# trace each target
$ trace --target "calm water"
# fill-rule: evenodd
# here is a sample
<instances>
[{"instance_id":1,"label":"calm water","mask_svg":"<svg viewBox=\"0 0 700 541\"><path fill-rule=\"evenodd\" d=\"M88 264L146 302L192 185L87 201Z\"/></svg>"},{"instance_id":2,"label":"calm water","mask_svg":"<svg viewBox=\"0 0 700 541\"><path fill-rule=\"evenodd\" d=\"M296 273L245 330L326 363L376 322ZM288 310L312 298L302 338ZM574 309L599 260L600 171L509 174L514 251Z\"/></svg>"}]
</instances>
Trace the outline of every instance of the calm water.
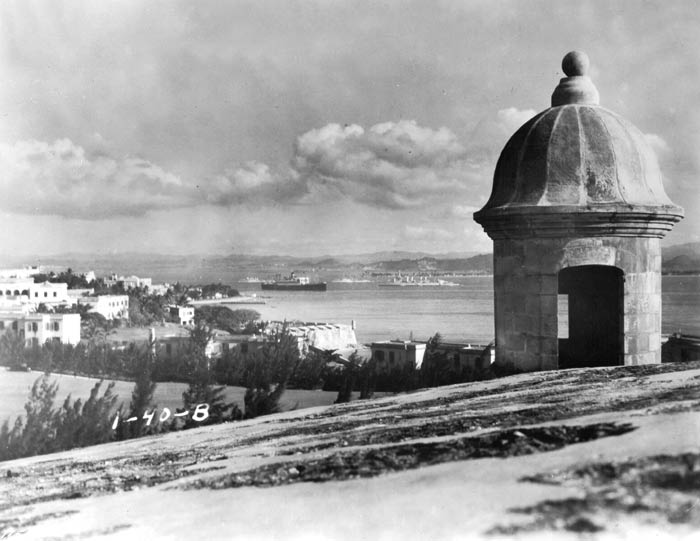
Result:
<instances>
[{"instance_id":1,"label":"calm water","mask_svg":"<svg viewBox=\"0 0 700 541\"><path fill-rule=\"evenodd\" d=\"M264 320L297 319L307 321L349 323L355 319L358 341L365 342L397 338L408 339L412 331L414 339L426 339L439 331L445 339L488 343L494 337L492 277L470 277L450 279L461 284L457 287L437 287L395 288L379 287L374 283L328 283L328 292L304 292L260 291L258 284L238 284L242 293L255 293L266 301L265 305L248 306L261 313ZM662 332L669 333L679 329L687 333L700 334L700 276L663 276L663 319Z\"/></svg>"}]
</instances>

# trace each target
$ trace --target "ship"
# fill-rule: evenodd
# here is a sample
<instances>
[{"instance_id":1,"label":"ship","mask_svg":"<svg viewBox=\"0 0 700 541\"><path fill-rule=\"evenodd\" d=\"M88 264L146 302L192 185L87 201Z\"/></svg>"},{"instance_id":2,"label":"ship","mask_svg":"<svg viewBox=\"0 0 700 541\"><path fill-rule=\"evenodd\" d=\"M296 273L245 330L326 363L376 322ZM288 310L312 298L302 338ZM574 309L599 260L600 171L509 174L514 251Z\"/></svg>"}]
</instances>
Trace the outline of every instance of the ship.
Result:
<instances>
[{"instance_id":1,"label":"ship","mask_svg":"<svg viewBox=\"0 0 700 541\"><path fill-rule=\"evenodd\" d=\"M261 282L261 290L304 291L327 291L327 282L310 282L309 278L304 276L296 276L293 271L288 277L271 281Z\"/></svg>"},{"instance_id":2,"label":"ship","mask_svg":"<svg viewBox=\"0 0 700 541\"><path fill-rule=\"evenodd\" d=\"M447 286L452 287L457 286L460 284L440 279L436 279L431 277L421 276L417 277L411 276L403 276L400 274L389 282L381 282L377 285L381 287L413 287L436 286L443 287Z\"/></svg>"}]
</instances>

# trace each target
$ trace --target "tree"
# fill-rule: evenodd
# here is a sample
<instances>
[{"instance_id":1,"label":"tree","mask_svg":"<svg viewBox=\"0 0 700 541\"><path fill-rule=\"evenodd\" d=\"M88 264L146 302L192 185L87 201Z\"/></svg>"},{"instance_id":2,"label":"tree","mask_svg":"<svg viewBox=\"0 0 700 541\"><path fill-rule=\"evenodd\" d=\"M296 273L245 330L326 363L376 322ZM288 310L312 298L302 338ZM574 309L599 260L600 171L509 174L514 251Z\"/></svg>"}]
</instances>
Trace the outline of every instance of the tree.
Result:
<instances>
[{"instance_id":1,"label":"tree","mask_svg":"<svg viewBox=\"0 0 700 541\"><path fill-rule=\"evenodd\" d=\"M112 427L113 419L113 414L118 397L113 392L115 382L109 383L102 396L98 396L103 380L99 380L91 389L89 398L84 402L80 399L71 404L70 395L65 399L61 410L56 416L56 450L60 450L92 445L106 442L112 440L114 436L114 431Z\"/></svg>"},{"instance_id":2,"label":"tree","mask_svg":"<svg viewBox=\"0 0 700 541\"><path fill-rule=\"evenodd\" d=\"M282 328L278 330L267 339L259 350L247 356L245 362L244 380L247 388L244 398L245 410L245 418L251 418L280 411L280 400L297 368L300 361L300 355L297 339L289 333L286 323Z\"/></svg>"},{"instance_id":3,"label":"tree","mask_svg":"<svg viewBox=\"0 0 700 541\"><path fill-rule=\"evenodd\" d=\"M153 361L155 346L155 342L152 337L144 348L134 348L129 351L130 362L134 367L135 382L128 413L127 418L137 417L136 421L132 423L119 423L118 439L132 438L154 433L157 426L143 416L149 410L153 410L157 407L152 404L154 394L157 384L153 379Z\"/></svg>"},{"instance_id":4,"label":"tree","mask_svg":"<svg viewBox=\"0 0 700 541\"><path fill-rule=\"evenodd\" d=\"M0 460L4 460L54 452L80 446L93 445L111 440L113 436L112 427L112 412L117 399L113 392L114 382L109 385L100 398L99 391L102 381L97 382L91 391L90 396L84 403L79 399L73 403L68 395L60 409L54 409L54 402L58 389L58 384L50 380L46 373L34 382L25 409L25 416L17 418L11 429L7 420L0 429Z\"/></svg>"},{"instance_id":5,"label":"tree","mask_svg":"<svg viewBox=\"0 0 700 541\"><path fill-rule=\"evenodd\" d=\"M426 348L420 372L421 384L425 387L433 387L441 385L446 381L445 367L446 365L446 358L444 353L438 350L442 341L441 333L437 333L426 342Z\"/></svg>"},{"instance_id":6,"label":"tree","mask_svg":"<svg viewBox=\"0 0 700 541\"><path fill-rule=\"evenodd\" d=\"M25 362L25 340L20 334L12 330L8 330L0 338L0 363L7 365L11 369L16 370L23 369Z\"/></svg>"},{"instance_id":7,"label":"tree","mask_svg":"<svg viewBox=\"0 0 700 541\"><path fill-rule=\"evenodd\" d=\"M225 399L225 386L214 386L213 374L206 353L206 349L213 335L211 329L200 322L190 331L190 344L189 353L191 362L193 366L188 388L182 395L185 410L192 412L200 404L206 404L208 408L208 418L202 422L197 422L190 416L186 417L184 428L189 428L203 424L213 424L240 418L240 411L234 403L227 403Z\"/></svg>"}]
</instances>

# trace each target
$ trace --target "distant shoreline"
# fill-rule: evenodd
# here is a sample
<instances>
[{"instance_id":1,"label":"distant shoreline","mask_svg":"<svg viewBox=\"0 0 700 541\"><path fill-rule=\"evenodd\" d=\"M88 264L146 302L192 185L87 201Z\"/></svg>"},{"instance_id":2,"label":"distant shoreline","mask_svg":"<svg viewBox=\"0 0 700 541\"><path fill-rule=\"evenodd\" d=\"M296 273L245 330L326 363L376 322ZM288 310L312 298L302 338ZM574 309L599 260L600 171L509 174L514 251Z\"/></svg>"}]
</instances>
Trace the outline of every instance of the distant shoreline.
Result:
<instances>
[{"instance_id":1,"label":"distant shoreline","mask_svg":"<svg viewBox=\"0 0 700 541\"><path fill-rule=\"evenodd\" d=\"M255 296L240 296L236 297L228 297L217 299L207 299L191 301L188 303L193 306L202 306L216 304L265 304L265 301Z\"/></svg>"}]
</instances>

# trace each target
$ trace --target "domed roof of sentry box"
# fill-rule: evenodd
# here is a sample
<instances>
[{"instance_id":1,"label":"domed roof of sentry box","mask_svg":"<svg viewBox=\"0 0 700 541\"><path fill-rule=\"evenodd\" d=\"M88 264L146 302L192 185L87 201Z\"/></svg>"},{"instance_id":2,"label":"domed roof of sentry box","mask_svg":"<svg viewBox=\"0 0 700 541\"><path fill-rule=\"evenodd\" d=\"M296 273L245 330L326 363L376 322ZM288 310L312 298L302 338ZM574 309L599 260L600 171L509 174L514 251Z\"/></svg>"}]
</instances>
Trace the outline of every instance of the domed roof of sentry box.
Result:
<instances>
[{"instance_id":1,"label":"domed roof of sentry box","mask_svg":"<svg viewBox=\"0 0 700 541\"><path fill-rule=\"evenodd\" d=\"M598 92L587 74L589 59L583 52L571 52L564 57L562 66L567 77L562 79L552 95L552 106L526 122L510 139L503 150L497 163L491 197L484 207L473 216L491 234L503 229L502 219L507 216L543 214L549 216L545 234L555 235L569 233L586 225L585 229L591 233L591 218L574 219L569 217L560 229L553 220L555 214L594 213L598 234L641 234L637 223L632 230L613 226L620 214L653 215L665 223L654 223L645 236L661 236L683 217L683 211L669 200L663 188L662 178L655 154L640 131L618 115L600 106ZM605 221L607 213L614 213L612 223Z\"/></svg>"}]
</instances>

